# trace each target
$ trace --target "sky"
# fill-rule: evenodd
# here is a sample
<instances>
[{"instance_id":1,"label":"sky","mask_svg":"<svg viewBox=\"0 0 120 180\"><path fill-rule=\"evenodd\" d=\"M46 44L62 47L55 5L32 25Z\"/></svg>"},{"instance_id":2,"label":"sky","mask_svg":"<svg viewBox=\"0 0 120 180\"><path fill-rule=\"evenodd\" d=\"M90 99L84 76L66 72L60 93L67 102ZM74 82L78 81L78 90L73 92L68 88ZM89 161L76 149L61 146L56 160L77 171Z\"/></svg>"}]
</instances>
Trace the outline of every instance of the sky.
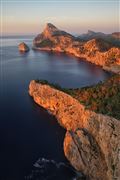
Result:
<instances>
[{"instance_id":1,"label":"sky","mask_svg":"<svg viewBox=\"0 0 120 180\"><path fill-rule=\"evenodd\" d=\"M116 32L120 31L120 0L0 0L1 12L1 18L0 22L1 24L1 33L4 35L14 35L18 34L22 35L27 34L39 34L43 29L46 23L51 23L60 29L64 30L70 33L74 33L79 34L86 33L89 29L94 31L107 33Z\"/></svg>"}]
</instances>

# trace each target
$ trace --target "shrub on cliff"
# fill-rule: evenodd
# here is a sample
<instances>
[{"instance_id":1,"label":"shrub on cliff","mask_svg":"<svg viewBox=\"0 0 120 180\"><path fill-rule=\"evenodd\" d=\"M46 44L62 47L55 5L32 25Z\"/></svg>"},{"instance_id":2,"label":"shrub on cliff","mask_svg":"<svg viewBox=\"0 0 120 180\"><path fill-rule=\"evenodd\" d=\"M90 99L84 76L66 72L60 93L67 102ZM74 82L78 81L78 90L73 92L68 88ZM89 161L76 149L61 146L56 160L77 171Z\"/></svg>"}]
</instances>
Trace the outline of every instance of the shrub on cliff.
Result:
<instances>
[{"instance_id":1,"label":"shrub on cliff","mask_svg":"<svg viewBox=\"0 0 120 180\"><path fill-rule=\"evenodd\" d=\"M98 113L106 114L110 116L112 116L118 119L120 119L120 75L115 75L108 80L102 83L100 83L94 86L82 88L80 89L74 89L70 90L73 91L74 95L74 97L86 106L86 108L87 108L94 111Z\"/></svg>"},{"instance_id":2,"label":"shrub on cliff","mask_svg":"<svg viewBox=\"0 0 120 180\"><path fill-rule=\"evenodd\" d=\"M47 39L46 39L42 41L35 46L40 47L52 47L53 46L53 42L51 40Z\"/></svg>"},{"instance_id":3,"label":"shrub on cliff","mask_svg":"<svg viewBox=\"0 0 120 180\"><path fill-rule=\"evenodd\" d=\"M114 75L108 80L102 83L101 82L94 86L86 87L82 88L72 89L62 88L60 85L56 84L47 82L49 81L43 80L36 80L37 83L45 84L49 85L54 88L64 92L70 95L75 98L81 103L85 105L85 107L95 112L104 114L120 119L120 108L119 110L120 104L120 75Z\"/></svg>"}]
</instances>

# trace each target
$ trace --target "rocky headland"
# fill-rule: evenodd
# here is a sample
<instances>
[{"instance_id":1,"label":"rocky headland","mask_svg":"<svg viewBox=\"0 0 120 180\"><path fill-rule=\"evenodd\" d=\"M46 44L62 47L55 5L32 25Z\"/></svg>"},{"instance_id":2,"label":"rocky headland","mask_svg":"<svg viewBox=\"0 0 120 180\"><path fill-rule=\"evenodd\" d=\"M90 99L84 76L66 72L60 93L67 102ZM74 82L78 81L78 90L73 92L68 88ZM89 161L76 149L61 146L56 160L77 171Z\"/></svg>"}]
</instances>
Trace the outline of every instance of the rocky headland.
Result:
<instances>
[{"instance_id":1,"label":"rocky headland","mask_svg":"<svg viewBox=\"0 0 120 180\"><path fill-rule=\"evenodd\" d=\"M42 50L52 51L63 52L71 54L79 58L84 58L85 60L100 66L109 71L112 71L116 73L120 73L120 45L119 32L111 34L112 35L106 35L102 33L96 33L90 30L86 36L84 35L85 39L81 39L81 37L80 36L76 37L64 31L60 30L52 24L48 23L45 28L43 32L35 37L35 38L33 42L33 49ZM88 38L85 37L90 37Z\"/></svg>"},{"instance_id":2,"label":"rocky headland","mask_svg":"<svg viewBox=\"0 0 120 180\"><path fill-rule=\"evenodd\" d=\"M54 51L68 53L80 58L84 58L85 60L100 66L104 69L114 72L118 74L105 82L92 87L87 87L80 89L63 89L50 84L46 82L31 80L29 87L29 93L37 104L43 107L56 117L60 125L66 129L66 134L64 140L64 151L65 155L73 167L78 171L83 173L89 180L118 180L120 176L120 114L119 110L120 104L120 36L119 32L107 35L103 33L96 33L92 31L88 31L88 33L81 36L76 37L64 31L60 30L50 23L48 23L43 32L36 37L33 42L33 48L37 50Z\"/></svg>"},{"instance_id":3,"label":"rocky headland","mask_svg":"<svg viewBox=\"0 0 120 180\"><path fill-rule=\"evenodd\" d=\"M106 116L107 115L98 114L90 110L87 110L85 106L79 102L79 101L68 94L65 93L48 85L33 80L30 82L29 89L29 93L37 104L43 107L52 113L57 119L60 125L66 129L66 133L64 141L64 151L65 155L72 165L76 170L84 173L88 179L93 180L118 180L120 176L120 121L112 117Z\"/></svg>"}]
</instances>

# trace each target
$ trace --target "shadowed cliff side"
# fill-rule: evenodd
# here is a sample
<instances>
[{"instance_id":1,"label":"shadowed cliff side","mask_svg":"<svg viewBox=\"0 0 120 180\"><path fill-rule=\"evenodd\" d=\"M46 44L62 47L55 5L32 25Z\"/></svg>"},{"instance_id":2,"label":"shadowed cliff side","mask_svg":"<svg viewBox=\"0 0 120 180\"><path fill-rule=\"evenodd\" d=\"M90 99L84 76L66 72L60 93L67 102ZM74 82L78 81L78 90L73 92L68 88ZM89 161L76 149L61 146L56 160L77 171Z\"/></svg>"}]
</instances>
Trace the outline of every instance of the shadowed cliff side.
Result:
<instances>
[{"instance_id":1,"label":"shadowed cliff side","mask_svg":"<svg viewBox=\"0 0 120 180\"><path fill-rule=\"evenodd\" d=\"M36 103L50 111L54 115L55 115L60 125L64 127L67 131L64 141L64 151L65 155L71 163L78 171L82 171L89 179L94 180L108 180L119 179L120 175L120 162L119 158L120 136L119 128L120 130L120 122L115 119L111 117L100 114L95 114L97 113L84 109L86 108L71 96L53 88L47 85L40 84L32 80L29 86L29 93L33 98Z\"/></svg>"}]
</instances>

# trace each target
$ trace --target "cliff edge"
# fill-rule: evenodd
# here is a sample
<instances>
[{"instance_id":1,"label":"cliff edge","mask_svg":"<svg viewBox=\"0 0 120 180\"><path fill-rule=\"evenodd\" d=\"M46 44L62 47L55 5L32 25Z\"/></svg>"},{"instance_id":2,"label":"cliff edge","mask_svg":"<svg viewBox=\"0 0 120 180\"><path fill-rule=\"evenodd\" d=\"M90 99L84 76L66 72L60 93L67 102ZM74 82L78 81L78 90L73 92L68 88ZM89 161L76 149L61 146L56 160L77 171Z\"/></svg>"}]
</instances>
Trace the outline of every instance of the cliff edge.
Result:
<instances>
[{"instance_id":1,"label":"cliff edge","mask_svg":"<svg viewBox=\"0 0 120 180\"><path fill-rule=\"evenodd\" d=\"M95 114L97 113L84 109L86 108L75 99L69 95L61 91L55 89L47 85L40 84L33 80L30 82L29 89L29 93L33 98L36 103L41 106L50 111L57 119L61 126L62 126L67 130L64 141L64 151L65 155L76 170L81 171L91 180L108 180L119 179L120 175L120 122L114 118L100 114Z\"/></svg>"}]
</instances>

